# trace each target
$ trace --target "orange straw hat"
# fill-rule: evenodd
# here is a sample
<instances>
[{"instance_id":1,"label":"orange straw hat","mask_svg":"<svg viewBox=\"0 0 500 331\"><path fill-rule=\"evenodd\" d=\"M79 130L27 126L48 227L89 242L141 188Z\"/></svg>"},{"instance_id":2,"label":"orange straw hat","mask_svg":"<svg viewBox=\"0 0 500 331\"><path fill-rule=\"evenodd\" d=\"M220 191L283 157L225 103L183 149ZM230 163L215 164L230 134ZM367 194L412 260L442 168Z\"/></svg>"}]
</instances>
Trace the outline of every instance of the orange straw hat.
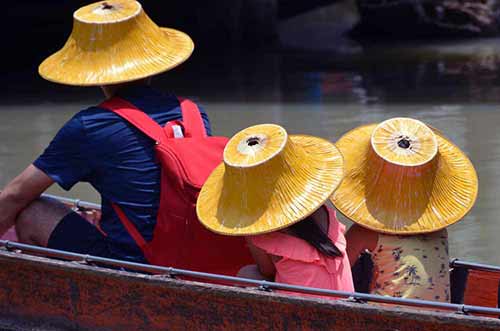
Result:
<instances>
[{"instance_id":1,"label":"orange straw hat","mask_svg":"<svg viewBox=\"0 0 500 331\"><path fill-rule=\"evenodd\" d=\"M340 138L336 145L343 154L345 162L345 176L342 183L333 195L331 199L337 209L348 218L360 225L378 232L392 234L414 234L432 232L446 227L460 220L472 207L476 199L478 188L478 181L475 169L470 161L461 150L436 130L430 128L420 121L409 118L393 118L380 123L355 128Z\"/></svg>"},{"instance_id":2,"label":"orange straw hat","mask_svg":"<svg viewBox=\"0 0 500 331\"><path fill-rule=\"evenodd\" d=\"M63 48L43 61L39 68L40 75L47 80L68 85L87 86L114 84L136 80L170 70L185 61L192 53L194 45L189 36L182 32L172 29L158 27L146 14L142 8L140 3L132 0L109 0L94 3L83 7L74 12L73 17L74 21L72 33Z\"/></svg>"},{"instance_id":3,"label":"orange straw hat","mask_svg":"<svg viewBox=\"0 0 500 331\"><path fill-rule=\"evenodd\" d=\"M307 217L325 203L340 183L343 173L343 160L339 151L332 143L317 137L302 135L288 135L284 128L273 124L261 124L244 129L231 138L224 150L224 161L213 171L202 188L197 203L197 214L202 224L212 231L228 235L249 235L265 233L287 227Z\"/></svg>"}]
</instances>

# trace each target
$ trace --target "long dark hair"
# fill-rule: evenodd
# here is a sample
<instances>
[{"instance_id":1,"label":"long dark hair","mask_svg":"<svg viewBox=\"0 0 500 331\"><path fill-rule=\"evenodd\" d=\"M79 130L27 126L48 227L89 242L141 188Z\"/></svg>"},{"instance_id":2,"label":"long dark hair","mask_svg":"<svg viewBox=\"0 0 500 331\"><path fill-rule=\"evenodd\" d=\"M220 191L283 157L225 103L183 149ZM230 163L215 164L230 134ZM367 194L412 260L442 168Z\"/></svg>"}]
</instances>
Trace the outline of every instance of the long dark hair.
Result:
<instances>
[{"instance_id":1,"label":"long dark hair","mask_svg":"<svg viewBox=\"0 0 500 331\"><path fill-rule=\"evenodd\" d=\"M295 236L306 241L308 243L314 247L321 253L327 256L333 257L337 257L342 256L342 253L335 245L323 230L319 226L314 220L313 218L309 216L303 220L294 224L288 228L292 233Z\"/></svg>"}]
</instances>

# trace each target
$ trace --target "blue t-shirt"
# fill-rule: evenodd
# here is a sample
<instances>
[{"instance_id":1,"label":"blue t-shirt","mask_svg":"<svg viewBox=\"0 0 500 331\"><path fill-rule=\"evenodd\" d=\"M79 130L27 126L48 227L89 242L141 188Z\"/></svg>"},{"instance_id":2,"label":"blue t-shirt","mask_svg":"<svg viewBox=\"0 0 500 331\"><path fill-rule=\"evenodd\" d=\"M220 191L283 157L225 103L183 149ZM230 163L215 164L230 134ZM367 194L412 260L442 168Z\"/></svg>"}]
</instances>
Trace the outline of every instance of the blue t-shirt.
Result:
<instances>
[{"instance_id":1,"label":"blue t-shirt","mask_svg":"<svg viewBox=\"0 0 500 331\"><path fill-rule=\"evenodd\" d=\"M155 159L154 142L115 113L99 107L91 107L78 113L63 126L42 154L32 163L66 190L70 190L77 182L88 182L100 193L102 206L101 228L107 233L112 253L130 260L142 261L144 256L124 227L112 208L111 202L117 203L147 241L151 240L157 216L160 194L160 165ZM171 94L162 94L147 86L135 86L119 92L118 96L128 101L146 113L162 126L172 120L182 119L178 98ZM207 133L210 134L210 126L208 117L200 107Z\"/></svg>"}]
</instances>

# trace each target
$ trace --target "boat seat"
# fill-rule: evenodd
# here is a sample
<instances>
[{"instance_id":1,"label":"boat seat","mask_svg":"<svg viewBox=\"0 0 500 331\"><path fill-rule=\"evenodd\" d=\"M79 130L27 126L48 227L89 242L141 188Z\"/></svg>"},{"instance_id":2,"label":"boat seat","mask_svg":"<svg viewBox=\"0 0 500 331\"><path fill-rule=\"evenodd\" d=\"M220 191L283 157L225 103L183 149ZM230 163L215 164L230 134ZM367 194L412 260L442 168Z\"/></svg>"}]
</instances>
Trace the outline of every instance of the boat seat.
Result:
<instances>
[{"instance_id":1,"label":"boat seat","mask_svg":"<svg viewBox=\"0 0 500 331\"><path fill-rule=\"evenodd\" d=\"M482 270L463 267L454 267L451 271L450 277L451 285L451 301L452 303L482 306L497 308L499 307L500 272Z\"/></svg>"}]
</instances>

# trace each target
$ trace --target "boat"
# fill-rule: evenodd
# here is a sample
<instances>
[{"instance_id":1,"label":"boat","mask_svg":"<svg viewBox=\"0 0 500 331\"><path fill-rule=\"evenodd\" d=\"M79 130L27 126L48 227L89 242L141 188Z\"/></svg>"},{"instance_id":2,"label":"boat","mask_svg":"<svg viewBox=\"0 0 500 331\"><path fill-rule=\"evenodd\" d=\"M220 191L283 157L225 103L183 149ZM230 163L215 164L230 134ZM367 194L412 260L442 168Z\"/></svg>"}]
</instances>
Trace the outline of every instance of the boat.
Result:
<instances>
[{"instance_id":1,"label":"boat","mask_svg":"<svg viewBox=\"0 0 500 331\"><path fill-rule=\"evenodd\" d=\"M499 16L497 1L482 2L465 0L434 1L410 0L355 0L360 17L359 22L350 33L356 40L374 36L386 39L411 39L452 37L456 38L481 37L488 37L497 36L499 32Z\"/></svg>"},{"instance_id":2,"label":"boat","mask_svg":"<svg viewBox=\"0 0 500 331\"><path fill-rule=\"evenodd\" d=\"M401 330L457 331L500 330L500 311L498 307L499 267L454 260L450 261L453 282L452 295L454 303L448 303L387 297L357 292L346 292L303 287L273 282L254 280L116 260L38 247L14 242L11 233L0 240L0 330L262 330L375 330ZM68 199L63 199L81 212L100 212L97 205ZM331 296L336 299L296 296L289 292L298 292Z\"/></svg>"}]
</instances>

